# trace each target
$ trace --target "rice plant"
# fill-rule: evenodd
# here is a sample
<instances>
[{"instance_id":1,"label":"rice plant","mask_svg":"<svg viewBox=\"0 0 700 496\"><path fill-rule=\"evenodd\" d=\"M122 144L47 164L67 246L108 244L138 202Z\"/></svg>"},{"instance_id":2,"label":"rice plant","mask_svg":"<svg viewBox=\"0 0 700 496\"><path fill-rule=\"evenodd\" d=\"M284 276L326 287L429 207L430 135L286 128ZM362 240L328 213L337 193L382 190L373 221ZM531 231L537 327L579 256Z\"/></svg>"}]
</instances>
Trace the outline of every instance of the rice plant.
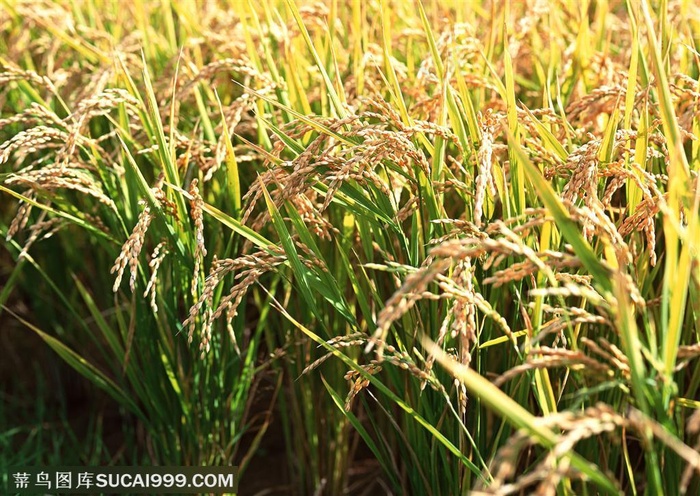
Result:
<instances>
[{"instance_id":1,"label":"rice plant","mask_svg":"<svg viewBox=\"0 0 700 496\"><path fill-rule=\"evenodd\" d=\"M0 311L31 331L111 399L135 429L124 433L122 464L241 465L242 494L255 488L290 494L694 494L700 491L700 327L699 216L700 118L700 10L692 1L607 0L576 2L328 1L264 0L257 2L0 0L0 180L2 245L12 258L0 296ZM266 484L250 465L278 459L265 447L276 446L287 466Z\"/></svg>"}]
</instances>

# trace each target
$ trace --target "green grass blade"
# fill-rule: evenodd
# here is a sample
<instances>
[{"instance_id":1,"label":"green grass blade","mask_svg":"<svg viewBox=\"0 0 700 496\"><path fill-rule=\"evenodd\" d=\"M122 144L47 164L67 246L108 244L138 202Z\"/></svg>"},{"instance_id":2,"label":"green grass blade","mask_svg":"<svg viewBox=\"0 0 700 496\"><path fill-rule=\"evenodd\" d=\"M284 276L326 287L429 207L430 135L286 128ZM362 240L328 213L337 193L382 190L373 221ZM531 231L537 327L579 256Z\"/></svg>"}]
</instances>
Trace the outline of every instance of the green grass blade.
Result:
<instances>
[{"instance_id":1,"label":"green grass blade","mask_svg":"<svg viewBox=\"0 0 700 496\"><path fill-rule=\"evenodd\" d=\"M14 197L23 202L50 213L63 218L92 233L99 237L104 238L116 244L119 244L117 240L92 224L69 213L59 210L57 210L47 205L38 202L0 184L0 192L4 192Z\"/></svg>"},{"instance_id":2,"label":"green grass blade","mask_svg":"<svg viewBox=\"0 0 700 496\"><path fill-rule=\"evenodd\" d=\"M233 204L234 210L233 214L237 219L240 215L241 209L241 199L242 195L241 190L238 165L235 155L224 112L218 93L216 93L216 96L222 120L222 126L226 149L226 154L225 158L227 175L229 192L233 200Z\"/></svg>"},{"instance_id":3,"label":"green grass blade","mask_svg":"<svg viewBox=\"0 0 700 496\"><path fill-rule=\"evenodd\" d=\"M307 30L295 1L290 0L286 0L287 5L295 20L305 42L307 47L311 54L322 77L326 91L327 91L334 109L340 119L347 117L347 113L341 99L322 62Z\"/></svg>"},{"instance_id":4,"label":"green grass blade","mask_svg":"<svg viewBox=\"0 0 700 496\"><path fill-rule=\"evenodd\" d=\"M593 276L593 283L601 288L604 294L610 295L612 291L612 285L610 281L610 269L602 264L589 244L580 233L580 229L571 218L561 202L558 196L542 176L539 170L531 162L519 145L511 143L511 147L519 162L543 203L555 221L562 234L571 245L585 267Z\"/></svg>"},{"instance_id":5,"label":"green grass blade","mask_svg":"<svg viewBox=\"0 0 700 496\"><path fill-rule=\"evenodd\" d=\"M262 235L246 226L236 219L210 204L202 202L202 210L210 215L216 220L260 248L268 250L275 244ZM173 184L164 183L164 185L176 191L189 200L193 197L189 193L189 192Z\"/></svg>"},{"instance_id":6,"label":"green grass blade","mask_svg":"<svg viewBox=\"0 0 700 496\"><path fill-rule=\"evenodd\" d=\"M455 456L471 471L480 478L483 478L480 470L450 441L433 425L427 421L413 408L393 392L383 383L374 376L370 374L352 359L325 341L315 333L296 320L275 300L275 305L279 312L297 328L310 338L366 379L404 411L420 425L433 435L437 441L450 451Z\"/></svg>"},{"instance_id":7,"label":"green grass blade","mask_svg":"<svg viewBox=\"0 0 700 496\"><path fill-rule=\"evenodd\" d=\"M424 345L436 358L453 376L461 381L472 394L479 398L488 407L518 429L523 429L540 444L547 448L552 448L558 443L558 436L551 430L538 424L535 417L527 410L475 371L459 363L447 356L441 348L425 338ZM592 481L607 494L620 494L619 488L594 464L574 452L569 452L568 456L572 466L578 470Z\"/></svg>"},{"instance_id":8,"label":"green grass blade","mask_svg":"<svg viewBox=\"0 0 700 496\"><path fill-rule=\"evenodd\" d=\"M98 387L106 392L119 403L129 408L131 412L137 415L142 419L146 419L143 413L130 396L97 368L71 349L54 337L44 332L6 307L3 308L16 319L39 336L48 345L69 365L79 373Z\"/></svg>"},{"instance_id":9,"label":"green grass blade","mask_svg":"<svg viewBox=\"0 0 700 496\"><path fill-rule=\"evenodd\" d=\"M392 465L383 452L375 442L362 423L352 412L345 409L343 400L323 377L321 379L333 402L348 420L365 442L370 450L375 456L381 465L385 468L385 472L389 477L395 489L400 489L400 484L392 470L388 470Z\"/></svg>"}]
</instances>

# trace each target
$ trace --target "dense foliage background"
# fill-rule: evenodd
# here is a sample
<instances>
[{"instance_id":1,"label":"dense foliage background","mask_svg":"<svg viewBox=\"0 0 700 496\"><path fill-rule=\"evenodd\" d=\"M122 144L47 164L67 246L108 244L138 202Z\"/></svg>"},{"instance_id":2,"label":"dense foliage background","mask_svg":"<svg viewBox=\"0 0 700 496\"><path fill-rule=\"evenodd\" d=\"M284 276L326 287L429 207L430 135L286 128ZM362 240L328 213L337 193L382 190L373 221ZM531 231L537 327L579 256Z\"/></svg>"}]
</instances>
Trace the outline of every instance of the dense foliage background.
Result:
<instances>
[{"instance_id":1,"label":"dense foliage background","mask_svg":"<svg viewBox=\"0 0 700 496\"><path fill-rule=\"evenodd\" d=\"M0 465L240 465L242 494L574 494L699 493L700 370L699 171L700 165L700 8L692 1L471 2L451 1L215 1L0 0L0 307L1 331Z\"/></svg>"}]
</instances>

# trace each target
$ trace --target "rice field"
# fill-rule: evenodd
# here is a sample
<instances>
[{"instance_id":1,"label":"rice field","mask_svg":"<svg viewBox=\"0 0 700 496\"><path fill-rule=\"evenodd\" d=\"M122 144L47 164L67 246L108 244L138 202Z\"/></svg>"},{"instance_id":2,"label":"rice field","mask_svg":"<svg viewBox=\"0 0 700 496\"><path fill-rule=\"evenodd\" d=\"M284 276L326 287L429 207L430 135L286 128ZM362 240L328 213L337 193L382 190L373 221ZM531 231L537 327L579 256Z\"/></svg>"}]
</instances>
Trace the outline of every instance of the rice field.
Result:
<instances>
[{"instance_id":1,"label":"rice field","mask_svg":"<svg viewBox=\"0 0 700 496\"><path fill-rule=\"evenodd\" d=\"M700 494L700 6L689 0L476 1L448 0L162 0L0 0L0 335L1 349L0 466L163 465L240 466L240 494L457 495Z\"/></svg>"}]
</instances>

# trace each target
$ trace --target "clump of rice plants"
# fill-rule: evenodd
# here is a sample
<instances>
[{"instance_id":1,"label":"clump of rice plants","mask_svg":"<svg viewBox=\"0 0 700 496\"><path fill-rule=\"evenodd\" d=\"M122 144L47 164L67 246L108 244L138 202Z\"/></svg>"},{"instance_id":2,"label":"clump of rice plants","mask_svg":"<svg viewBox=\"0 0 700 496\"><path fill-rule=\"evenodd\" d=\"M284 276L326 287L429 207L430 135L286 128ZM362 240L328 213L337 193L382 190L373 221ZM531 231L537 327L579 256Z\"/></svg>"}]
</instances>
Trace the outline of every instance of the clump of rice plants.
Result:
<instances>
[{"instance_id":1,"label":"clump of rice plants","mask_svg":"<svg viewBox=\"0 0 700 496\"><path fill-rule=\"evenodd\" d=\"M269 482L297 494L609 494L693 494L700 490L699 258L700 10L688 1L506 2L335 1L127 2L125 17L109 2L68 3L27 0L7 3L0 17L0 141L0 230L14 262L0 304L13 293L32 303L28 310L3 306L133 417L143 434L134 443L134 464L238 464L244 469L266 456L263 447L274 433L284 448L285 476Z\"/></svg>"}]
</instances>

